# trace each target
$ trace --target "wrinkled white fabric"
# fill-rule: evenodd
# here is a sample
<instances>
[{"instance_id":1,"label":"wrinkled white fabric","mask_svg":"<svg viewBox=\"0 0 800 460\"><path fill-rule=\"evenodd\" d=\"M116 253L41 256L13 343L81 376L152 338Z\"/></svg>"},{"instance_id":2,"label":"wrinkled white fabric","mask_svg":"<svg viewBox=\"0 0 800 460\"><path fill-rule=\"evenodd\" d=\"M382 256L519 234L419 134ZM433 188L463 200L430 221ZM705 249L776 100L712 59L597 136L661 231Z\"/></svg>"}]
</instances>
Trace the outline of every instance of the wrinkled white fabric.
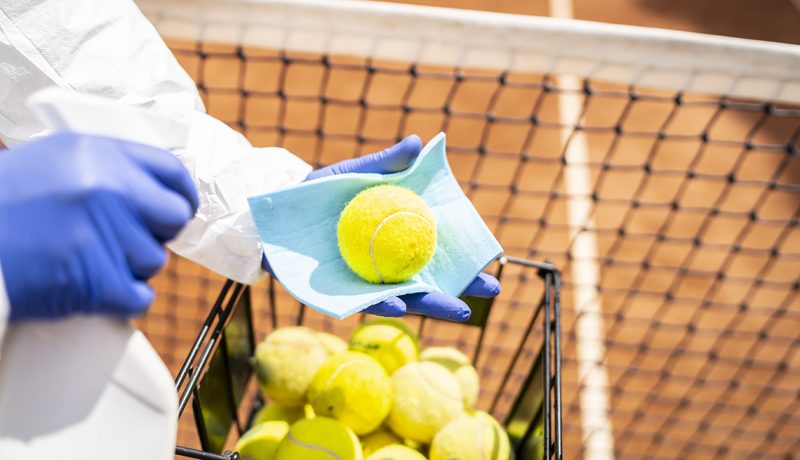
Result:
<instances>
[{"instance_id":1,"label":"wrinkled white fabric","mask_svg":"<svg viewBox=\"0 0 800 460\"><path fill-rule=\"evenodd\" d=\"M282 148L255 148L239 133L205 113L194 83L177 62L154 28L131 0L0 0L0 138L9 146L47 133L25 103L29 95L42 88L54 85L79 92L111 98L186 122L190 127L187 149L175 152L193 175L201 196L201 206L196 217L170 246L172 250L225 276L244 283L251 283L259 279L262 250L248 207L247 197L302 181L312 168Z\"/></svg>"},{"instance_id":2,"label":"wrinkled white fabric","mask_svg":"<svg viewBox=\"0 0 800 460\"><path fill-rule=\"evenodd\" d=\"M43 133L44 129L25 106L27 96L39 89L54 85L85 93L100 95L159 111L172 116L186 118L195 109L202 110L202 104L192 80L181 68L152 25L144 17L131 0L0 0L0 133L5 143L13 144Z\"/></svg>"},{"instance_id":3,"label":"wrinkled white fabric","mask_svg":"<svg viewBox=\"0 0 800 460\"><path fill-rule=\"evenodd\" d=\"M258 195L301 182L311 170L310 166L283 148L253 148L243 135L229 128L222 122L201 112L193 112L191 122L191 128L186 149L175 152L188 168L196 184L200 198L200 207L195 217L168 247L175 252L207 267L215 269L230 278L247 283L255 281L259 276L263 249L254 223L247 204L247 197Z\"/></svg>"}]
</instances>

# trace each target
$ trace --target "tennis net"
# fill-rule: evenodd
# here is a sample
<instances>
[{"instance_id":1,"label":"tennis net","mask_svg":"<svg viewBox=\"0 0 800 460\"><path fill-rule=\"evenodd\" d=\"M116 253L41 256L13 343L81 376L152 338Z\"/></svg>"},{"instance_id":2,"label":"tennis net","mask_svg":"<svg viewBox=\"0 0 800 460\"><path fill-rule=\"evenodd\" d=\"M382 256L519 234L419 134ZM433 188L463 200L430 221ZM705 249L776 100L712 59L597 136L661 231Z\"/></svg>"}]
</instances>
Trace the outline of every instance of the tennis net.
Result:
<instances>
[{"instance_id":1,"label":"tennis net","mask_svg":"<svg viewBox=\"0 0 800 460\"><path fill-rule=\"evenodd\" d=\"M139 2L197 84L210 113L246 134L256 146L284 146L316 167L379 150L414 132L425 139L445 130L453 173L510 256L551 261L563 271L564 441L567 458L638 458L737 457L790 458L800 447L800 397L800 334L800 47L625 26L368 2L143 0ZM178 323L199 325L223 280L185 261L175 259L156 282L160 300L142 326L174 369L197 330L176 327ZM526 282L505 290L494 307L507 312L489 328L513 335ZM325 330L342 330L337 322L320 316L314 320ZM277 295L289 304L292 299L281 290Z\"/></svg>"}]
</instances>

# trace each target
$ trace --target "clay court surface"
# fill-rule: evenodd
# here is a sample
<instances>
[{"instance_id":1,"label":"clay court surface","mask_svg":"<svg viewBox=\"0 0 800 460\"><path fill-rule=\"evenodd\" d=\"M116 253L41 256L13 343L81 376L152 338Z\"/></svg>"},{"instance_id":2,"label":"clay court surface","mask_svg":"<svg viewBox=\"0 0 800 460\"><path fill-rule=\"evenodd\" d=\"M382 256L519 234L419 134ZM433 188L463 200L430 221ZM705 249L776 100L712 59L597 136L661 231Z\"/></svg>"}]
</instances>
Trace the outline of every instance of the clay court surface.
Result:
<instances>
[{"instance_id":1,"label":"clay court surface","mask_svg":"<svg viewBox=\"0 0 800 460\"><path fill-rule=\"evenodd\" d=\"M464 79L456 81L454 69L426 67L411 76L407 63L373 62L378 71L369 76L363 59L331 57L331 67L322 66L319 56L297 55L285 60L274 50L247 50L248 60L238 59L231 47L203 44L208 58L197 58L195 44L174 43L182 64L206 89L204 96L210 113L244 131L256 146L282 145L316 166L385 148L400 137L416 132L426 141L442 129L447 132L450 163L458 179L510 256L552 261L563 270L564 438L566 458L583 458L577 358L573 291L571 243L562 161L577 144L587 144L594 199L591 229L597 235L606 355L610 414L616 458L792 458L800 448L800 404L797 391L800 375L799 218L800 118L796 107L776 105L765 111L761 101L735 101L721 108L719 96L683 93L677 106L673 91L631 88L591 80L589 93L547 76L463 70ZM579 19L666 28L800 44L800 13L789 0L749 1L577 0L573 14ZM175 374L224 280L175 256L155 281L159 299L140 325ZM521 326L543 286L533 277L509 270L487 331L488 346L479 362L484 387L480 404L488 404L501 376L496 368L515 347ZM547 1L419 1L414 3L548 16ZM425 344L452 344L470 352L477 336L459 326L441 326ZM253 288L259 338L268 333L268 287L263 283ZM338 322L310 312L306 324L345 336L360 317ZM298 309L296 302L277 287L279 324L289 325ZM578 119L563 121L559 113L558 97L573 97L581 108ZM196 445L190 417L185 417L178 437L181 444ZM561 142L565 128L570 132L568 144Z\"/></svg>"}]
</instances>

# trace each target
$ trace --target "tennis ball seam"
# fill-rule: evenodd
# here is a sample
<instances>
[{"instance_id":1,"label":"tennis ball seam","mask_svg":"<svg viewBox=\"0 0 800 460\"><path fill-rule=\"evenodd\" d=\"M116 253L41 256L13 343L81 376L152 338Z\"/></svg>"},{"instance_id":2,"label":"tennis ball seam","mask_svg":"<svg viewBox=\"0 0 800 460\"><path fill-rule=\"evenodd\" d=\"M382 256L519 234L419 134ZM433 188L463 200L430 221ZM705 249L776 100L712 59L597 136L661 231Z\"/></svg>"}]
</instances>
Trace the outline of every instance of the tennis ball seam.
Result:
<instances>
[{"instance_id":1,"label":"tennis ball seam","mask_svg":"<svg viewBox=\"0 0 800 460\"><path fill-rule=\"evenodd\" d=\"M355 337L366 328L372 326L381 325L391 327L401 332L401 335L405 335L411 339L418 353L420 352L421 348L416 333L408 324L401 320L385 319L372 319L361 324L357 328L353 333L353 337Z\"/></svg>"},{"instance_id":2,"label":"tennis ball seam","mask_svg":"<svg viewBox=\"0 0 800 460\"><path fill-rule=\"evenodd\" d=\"M499 437L498 428L493 424L480 420L477 432L475 437L476 441L476 448L481 460L486 460L486 456L484 455L483 438L483 430L488 428L491 433L493 442L491 444L491 453L489 459L497 459L499 455L500 442Z\"/></svg>"},{"instance_id":3,"label":"tennis ball seam","mask_svg":"<svg viewBox=\"0 0 800 460\"><path fill-rule=\"evenodd\" d=\"M455 401L461 401L463 398L460 397L458 398L444 391L431 381L429 377L426 372L424 372L421 368L416 371L421 375L423 381L437 393L445 397L450 400ZM453 374L448 369L447 372Z\"/></svg>"},{"instance_id":4,"label":"tennis ball seam","mask_svg":"<svg viewBox=\"0 0 800 460\"><path fill-rule=\"evenodd\" d=\"M311 404L314 405L326 394L336 377L348 367L360 363L367 361L363 359L356 359L354 360L345 362L340 364L326 381L325 384L320 392Z\"/></svg>"},{"instance_id":5,"label":"tennis ball seam","mask_svg":"<svg viewBox=\"0 0 800 460\"><path fill-rule=\"evenodd\" d=\"M497 459L499 456L500 443L500 439L501 433L500 434L499 429L496 425L489 423L490 427L492 431L493 442L492 451L492 459Z\"/></svg>"},{"instance_id":6,"label":"tennis ball seam","mask_svg":"<svg viewBox=\"0 0 800 460\"><path fill-rule=\"evenodd\" d=\"M292 434L290 430L285 437L291 442L301 447L313 450L321 451L333 457L334 460L342 460L340 456L333 451L322 446L319 446L314 444L306 443L296 439Z\"/></svg>"},{"instance_id":7,"label":"tennis ball seam","mask_svg":"<svg viewBox=\"0 0 800 460\"><path fill-rule=\"evenodd\" d=\"M398 211L387 216L379 223L374 232L370 241L369 250L370 259L374 269L382 284L386 282L379 269L374 256L374 244L378 234L382 227L392 218L402 215L407 215L421 219L427 224L431 225L431 222L423 216L417 213L410 211Z\"/></svg>"},{"instance_id":8,"label":"tennis ball seam","mask_svg":"<svg viewBox=\"0 0 800 460\"><path fill-rule=\"evenodd\" d=\"M388 353L388 349L392 347L397 345L399 341L406 337L403 333L398 330L398 334L390 341L384 345L385 344L375 344L366 340L362 341L356 340L354 341L354 345L364 348L368 350L373 351L381 355Z\"/></svg>"},{"instance_id":9,"label":"tennis ball seam","mask_svg":"<svg viewBox=\"0 0 800 460\"><path fill-rule=\"evenodd\" d=\"M423 358L422 360L436 363L445 367L449 370L454 373L462 369L462 368L472 365L469 363L462 363L451 359L440 357L433 358ZM450 368L452 363L452 370Z\"/></svg>"}]
</instances>

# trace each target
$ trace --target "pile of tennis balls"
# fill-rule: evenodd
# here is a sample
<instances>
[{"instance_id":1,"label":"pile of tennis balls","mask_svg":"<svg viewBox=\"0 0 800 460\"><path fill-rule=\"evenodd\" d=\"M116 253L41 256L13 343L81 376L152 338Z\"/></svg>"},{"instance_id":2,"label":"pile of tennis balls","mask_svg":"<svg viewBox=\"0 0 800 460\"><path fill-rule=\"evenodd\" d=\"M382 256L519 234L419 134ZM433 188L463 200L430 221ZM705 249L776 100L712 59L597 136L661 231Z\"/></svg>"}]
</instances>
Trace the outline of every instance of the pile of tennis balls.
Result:
<instances>
[{"instance_id":1,"label":"pile of tennis balls","mask_svg":"<svg viewBox=\"0 0 800 460\"><path fill-rule=\"evenodd\" d=\"M259 387L270 400L255 416L250 430L241 437L235 448L244 460L506 460L511 457L510 443L506 433L491 415L473 408L479 396L479 376L466 356L454 348L432 347L421 352L415 333L406 323L398 320L376 319L364 323L355 331L348 344L334 335L317 332L304 327L288 327L275 330L257 347L253 362Z\"/></svg>"}]
</instances>

